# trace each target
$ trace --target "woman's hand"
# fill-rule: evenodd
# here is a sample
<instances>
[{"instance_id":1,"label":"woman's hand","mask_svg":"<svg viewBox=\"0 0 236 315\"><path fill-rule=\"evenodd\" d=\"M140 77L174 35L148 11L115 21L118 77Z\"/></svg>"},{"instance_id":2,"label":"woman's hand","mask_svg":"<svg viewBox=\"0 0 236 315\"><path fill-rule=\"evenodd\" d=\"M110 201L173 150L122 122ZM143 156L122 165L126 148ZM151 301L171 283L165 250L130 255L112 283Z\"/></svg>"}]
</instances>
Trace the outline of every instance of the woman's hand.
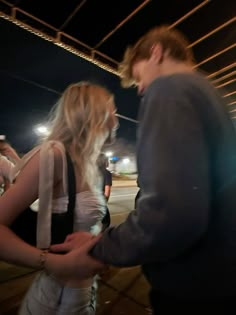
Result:
<instances>
[{"instance_id":1,"label":"woman's hand","mask_svg":"<svg viewBox=\"0 0 236 315\"><path fill-rule=\"evenodd\" d=\"M50 247L50 251L53 252L57 253L64 252L69 252L74 249L77 249L83 245L87 242L93 239L94 239L94 235L88 232L85 232L81 231L79 232L75 232L71 234L68 235L65 240L64 243L52 245Z\"/></svg>"},{"instance_id":2,"label":"woman's hand","mask_svg":"<svg viewBox=\"0 0 236 315\"><path fill-rule=\"evenodd\" d=\"M89 252L99 239L100 239L101 235L94 237L89 233L85 232L77 232L67 237L65 243L51 246L50 250L63 252L62 251L69 252L68 254L62 255L50 254L49 252L45 265L47 271L53 274L57 277L65 279L69 279L76 278L80 280L84 280L91 277L105 269L105 265L91 256L90 257Z\"/></svg>"}]
</instances>

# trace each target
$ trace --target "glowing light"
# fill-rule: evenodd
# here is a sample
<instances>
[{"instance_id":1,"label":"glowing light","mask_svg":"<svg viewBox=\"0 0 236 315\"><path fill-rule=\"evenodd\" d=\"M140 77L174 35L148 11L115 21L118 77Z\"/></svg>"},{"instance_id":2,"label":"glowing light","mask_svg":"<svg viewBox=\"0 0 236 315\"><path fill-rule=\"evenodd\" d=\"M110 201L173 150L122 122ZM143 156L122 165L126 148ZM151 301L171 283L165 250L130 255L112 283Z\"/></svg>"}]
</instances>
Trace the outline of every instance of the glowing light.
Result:
<instances>
[{"instance_id":1,"label":"glowing light","mask_svg":"<svg viewBox=\"0 0 236 315\"><path fill-rule=\"evenodd\" d=\"M112 157L113 153L114 152L109 151L104 154L108 157Z\"/></svg>"},{"instance_id":2,"label":"glowing light","mask_svg":"<svg viewBox=\"0 0 236 315\"><path fill-rule=\"evenodd\" d=\"M130 160L129 158L125 158L121 161L125 164L129 164Z\"/></svg>"},{"instance_id":3,"label":"glowing light","mask_svg":"<svg viewBox=\"0 0 236 315\"><path fill-rule=\"evenodd\" d=\"M49 130L48 130L47 126L43 125L39 125L34 128L36 129L34 129L36 134L40 136L47 136L49 134Z\"/></svg>"}]
</instances>

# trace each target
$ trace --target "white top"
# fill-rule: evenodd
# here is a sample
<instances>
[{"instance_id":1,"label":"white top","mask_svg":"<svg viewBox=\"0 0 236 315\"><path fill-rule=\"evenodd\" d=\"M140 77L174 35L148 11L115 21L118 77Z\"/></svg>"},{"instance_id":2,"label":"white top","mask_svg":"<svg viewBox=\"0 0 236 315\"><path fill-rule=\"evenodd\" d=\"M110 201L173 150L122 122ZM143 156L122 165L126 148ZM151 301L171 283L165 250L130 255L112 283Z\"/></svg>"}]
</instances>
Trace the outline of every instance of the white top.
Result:
<instances>
[{"instance_id":1,"label":"white top","mask_svg":"<svg viewBox=\"0 0 236 315\"><path fill-rule=\"evenodd\" d=\"M19 163L14 167L14 179L27 162L40 150L39 193L38 217L37 224L37 247L42 248L49 248L51 241L51 213L62 213L67 211L68 198L67 185L67 167L65 149L63 144L58 141L48 141L39 146L38 146L25 155ZM105 214L106 210L106 203L102 191L94 190L96 191L85 191L76 194L76 200L74 220L74 231L82 230L85 231L89 231L95 234L100 233L102 226L101 221ZM62 155L63 165L62 173L63 173L62 179L64 196L56 199L52 200L53 192L54 164L54 154L53 147L59 149Z\"/></svg>"}]
</instances>

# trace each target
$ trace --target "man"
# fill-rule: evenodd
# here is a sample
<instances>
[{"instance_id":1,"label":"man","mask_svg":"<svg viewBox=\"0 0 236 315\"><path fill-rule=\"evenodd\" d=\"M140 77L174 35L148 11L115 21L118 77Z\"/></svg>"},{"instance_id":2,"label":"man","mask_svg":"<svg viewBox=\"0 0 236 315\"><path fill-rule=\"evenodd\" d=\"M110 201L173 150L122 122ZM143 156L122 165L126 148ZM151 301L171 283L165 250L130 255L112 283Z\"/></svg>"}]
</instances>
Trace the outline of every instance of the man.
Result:
<instances>
[{"instance_id":1,"label":"man","mask_svg":"<svg viewBox=\"0 0 236 315\"><path fill-rule=\"evenodd\" d=\"M223 105L222 100L217 91L202 75L193 69L193 58L188 43L180 33L167 27L157 27L145 34L134 46L127 49L121 66L123 85L135 84L142 97L139 119L137 153L138 163L139 183L142 194L138 200L136 210L130 213L126 221L118 226L106 230L91 252L92 256L105 263L120 266L142 265L143 271L151 286L150 299L155 314L169 314L180 311L184 314L199 314L204 310L216 311L223 310L222 315L229 305L234 305L236 298L236 143L234 127ZM70 241L53 249L58 250L73 248L82 235L74 235ZM77 270L83 259L78 250ZM70 270L76 274L76 266Z\"/></svg>"},{"instance_id":2,"label":"man","mask_svg":"<svg viewBox=\"0 0 236 315\"><path fill-rule=\"evenodd\" d=\"M98 163L98 167L100 171L102 178L102 187L103 193L107 203L110 197L112 184L112 176L111 172L107 169L109 165L109 161L107 156L103 153L102 152L99 156L97 163ZM106 229L110 224L110 213L108 207L106 209L106 214L102 221L103 225L103 229Z\"/></svg>"},{"instance_id":3,"label":"man","mask_svg":"<svg viewBox=\"0 0 236 315\"><path fill-rule=\"evenodd\" d=\"M99 156L98 161L98 165L100 172L102 176L102 187L104 195L105 198L108 203L109 200L111 191L112 183L112 176L111 172L107 169L109 165L109 161L107 156L103 153L102 152Z\"/></svg>"}]
</instances>

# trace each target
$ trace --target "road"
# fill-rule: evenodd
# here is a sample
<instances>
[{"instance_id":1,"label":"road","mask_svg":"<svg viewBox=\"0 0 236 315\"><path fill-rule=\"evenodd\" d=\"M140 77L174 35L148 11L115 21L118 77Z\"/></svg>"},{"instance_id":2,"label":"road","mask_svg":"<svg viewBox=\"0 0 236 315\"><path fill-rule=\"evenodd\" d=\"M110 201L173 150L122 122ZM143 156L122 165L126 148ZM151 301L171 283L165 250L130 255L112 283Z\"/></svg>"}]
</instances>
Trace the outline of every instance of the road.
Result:
<instances>
[{"instance_id":1,"label":"road","mask_svg":"<svg viewBox=\"0 0 236 315\"><path fill-rule=\"evenodd\" d=\"M112 187L111 195L109 201L108 206L110 211L111 217L111 224L117 224L121 223L134 208L134 199L139 188L135 187Z\"/></svg>"}]
</instances>

